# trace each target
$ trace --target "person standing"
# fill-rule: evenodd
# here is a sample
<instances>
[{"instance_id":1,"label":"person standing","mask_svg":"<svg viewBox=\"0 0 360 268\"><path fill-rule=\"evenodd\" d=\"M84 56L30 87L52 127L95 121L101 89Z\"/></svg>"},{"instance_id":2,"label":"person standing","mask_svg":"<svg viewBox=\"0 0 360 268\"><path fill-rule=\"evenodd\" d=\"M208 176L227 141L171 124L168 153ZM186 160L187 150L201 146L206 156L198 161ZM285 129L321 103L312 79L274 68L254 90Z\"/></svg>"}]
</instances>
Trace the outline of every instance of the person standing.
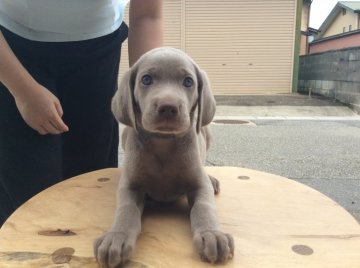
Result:
<instances>
[{"instance_id":1,"label":"person standing","mask_svg":"<svg viewBox=\"0 0 360 268\"><path fill-rule=\"evenodd\" d=\"M65 179L85 172L108 167L118 167L118 146L119 140L118 125L111 112L111 99L117 88L121 46L128 36L129 58L130 67L144 52L163 45L162 0L131 0L129 12L129 28L123 21L126 0L35 0L28 1L16 0L2 0L0 4L0 226L14 210L31 197L50 186Z\"/></svg>"}]
</instances>

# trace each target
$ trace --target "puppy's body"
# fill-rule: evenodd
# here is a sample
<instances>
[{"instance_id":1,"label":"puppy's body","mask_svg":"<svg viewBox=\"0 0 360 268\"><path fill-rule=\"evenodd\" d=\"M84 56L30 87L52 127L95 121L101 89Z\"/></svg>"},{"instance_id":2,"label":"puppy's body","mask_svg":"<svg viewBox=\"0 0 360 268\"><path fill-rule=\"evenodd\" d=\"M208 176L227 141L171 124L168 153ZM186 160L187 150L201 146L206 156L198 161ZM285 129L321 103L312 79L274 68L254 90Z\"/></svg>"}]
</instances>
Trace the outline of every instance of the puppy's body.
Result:
<instances>
[{"instance_id":1,"label":"puppy's body","mask_svg":"<svg viewBox=\"0 0 360 268\"><path fill-rule=\"evenodd\" d=\"M122 140L125 156L123 174L119 183L117 208L114 223L110 231L95 242L95 255L100 264L105 267L116 267L126 261L135 245L136 240L141 230L141 217L147 196L158 201L174 201L183 195L187 196L191 208L190 217L194 241L196 247L203 260L214 262L223 262L232 257L234 250L234 244L231 236L220 231L215 209L214 193L220 190L216 179L206 174L204 167L206 152L209 145L209 132L206 126L211 122L215 112L215 101L210 89L206 74L184 53L176 49L160 48L151 51L142 56L134 66L126 73L112 102L112 109L115 116L119 121L127 126L123 133Z\"/></svg>"}]
</instances>

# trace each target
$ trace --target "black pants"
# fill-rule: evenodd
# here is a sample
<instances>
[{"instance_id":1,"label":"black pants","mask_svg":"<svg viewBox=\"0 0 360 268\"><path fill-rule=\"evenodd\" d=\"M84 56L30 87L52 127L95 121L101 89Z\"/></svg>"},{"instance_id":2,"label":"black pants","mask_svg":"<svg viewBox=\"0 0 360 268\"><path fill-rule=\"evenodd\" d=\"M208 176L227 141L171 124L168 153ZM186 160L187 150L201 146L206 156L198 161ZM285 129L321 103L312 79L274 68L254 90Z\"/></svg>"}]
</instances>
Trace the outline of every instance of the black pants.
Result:
<instances>
[{"instance_id":1,"label":"black pants","mask_svg":"<svg viewBox=\"0 0 360 268\"><path fill-rule=\"evenodd\" d=\"M0 83L0 226L14 210L31 197L48 187L65 179L85 172L108 167L118 167L118 145L119 141L118 126L111 112L111 99L115 92L117 84L121 44L127 37L127 27L124 22L119 29L110 35L89 40L72 42L43 42L31 41L20 37L1 27L2 33L17 57L34 78L58 97L64 111L63 120L69 127L69 132L59 135L41 135L27 125L22 118L16 107L14 99L5 86Z\"/></svg>"}]
</instances>

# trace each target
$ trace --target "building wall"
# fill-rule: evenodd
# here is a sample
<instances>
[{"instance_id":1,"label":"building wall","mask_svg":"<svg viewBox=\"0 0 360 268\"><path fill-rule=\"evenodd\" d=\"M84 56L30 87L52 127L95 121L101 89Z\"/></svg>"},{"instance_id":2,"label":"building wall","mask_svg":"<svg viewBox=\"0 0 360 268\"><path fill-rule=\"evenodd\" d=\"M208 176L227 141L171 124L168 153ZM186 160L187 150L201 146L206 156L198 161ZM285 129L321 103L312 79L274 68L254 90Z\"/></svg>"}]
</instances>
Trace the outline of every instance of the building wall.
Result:
<instances>
[{"instance_id":1,"label":"building wall","mask_svg":"<svg viewBox=\"0 0 360 268\"><path fill-rule=\"evenodd\" d=\"M310 5L303 1L302 13L301 20L301 31L307 31L309 24L309 17L310 9Z\"/></svg>"},{"instance_id":2,"label":"building wall","mask_svg":"<svg viewBox=\"0 0 360 268\"><path fill-rule=\"evenodd\" d=\"M309 21L310 5L305 1L303 1L302 13L301 18L301 29L302 35L301 33L300 50L300 55L304 55L307 54L308 46L308 36L302 32L307 32L309 25Z\"/></svg>"},{"instance_id":3,"label":"building wall","mask_svg":"<svg viewBox=\"0 0 360 268\"><path fill-rule=\"evenodd\" d=\"M301 34L300 47L300 55L304 55L308 54L307 47L308 49L308 36L304 34Z\"/></svg>"},{"instance_id":4,"label":"building wall","mask_svg":"<svg viewBox=\"0 0 360 268\"><path fill-rule=\"evenodd\" d=\"M264 0L260 1L242 0L225 0L221 1L215 0L165 0L164 4L165 36L164 44L184 50L208 73L212 86L213 92L218 95L258 94L279 93L290 93L292 88L294 65L295 33L297 4L297 0ZM123 47L123 53L121 74L127 69L127 43Z\"/></svg>"},{"instance_id":5,"label":"building wall","mask_svg":"<svg viewBox=\"0 0 360 268\"><path fill-rule=\"evenodd\" d=\"M327 30L321 35L321 39L322 38L339 34L343 33L343 29L345 26L345 32L349 32L349 25L352 25L352 30L357 30L358 20L358 15L353 12L349 10L346 10L346 14L344 16L341 10L339 13Z\"/></svg>"},{"instance_id":6,"label":"building wall","mask_svg":"<svg viewBox=\"0 0 360 268\"><path fill-rule=\"evenodd\" d=\"M318 53L327 51L331 50L335 50L352 47L360 47L360 33L358 30L356 33L349 35L339 37L320 41L314 42L309 44L309 54Z\"/></svg>"},{"instance_id":7,"label":"building wall","mask_svg":"<svg viewBox=\"0 0 360 268\"><path fill-rule=\"evenodd\" d=\"M347 104L360 114L360 47L355 48L351 48L308 55L300 57L299 84L299 91L306 92L310 91L333 98Z\"/></svg>"}]
</instances>

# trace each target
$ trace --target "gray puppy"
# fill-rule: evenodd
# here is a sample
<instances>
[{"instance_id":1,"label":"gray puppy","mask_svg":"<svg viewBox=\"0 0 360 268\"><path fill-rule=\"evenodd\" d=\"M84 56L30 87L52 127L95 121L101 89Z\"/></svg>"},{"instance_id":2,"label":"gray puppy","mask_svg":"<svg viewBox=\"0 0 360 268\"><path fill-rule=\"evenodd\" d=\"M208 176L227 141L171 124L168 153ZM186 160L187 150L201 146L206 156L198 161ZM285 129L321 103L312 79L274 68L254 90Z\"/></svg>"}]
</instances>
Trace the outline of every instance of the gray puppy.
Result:
<instances>
[{"instance_id":1,"label":"gray puppy","mask_svg":"<svg viewBox=\"0 0 360 268\"><path fill-rule=\"evenodd\" d=\"M213 120L216 107L207 76L190 57L180 50L169 48L157 48L143 55L124 76L112 101L112 110L117 120L128 126L123 130L122 143L125 153L123 172L119 183L117 207L114 223L110 231L95 241L95 255L99 263L104 267L117 267L127 261L141 230L141 217L147 196L156 201L174 201L185 195L191 208L190 217L194 243L202 259L211 263L227 261L234 254L234 243L231 235L223 233L220 229L216 214L214 196L219 190L218 181L206 173L203 167L210 138L207 125Z\"/></svg>"}]
</instances>

